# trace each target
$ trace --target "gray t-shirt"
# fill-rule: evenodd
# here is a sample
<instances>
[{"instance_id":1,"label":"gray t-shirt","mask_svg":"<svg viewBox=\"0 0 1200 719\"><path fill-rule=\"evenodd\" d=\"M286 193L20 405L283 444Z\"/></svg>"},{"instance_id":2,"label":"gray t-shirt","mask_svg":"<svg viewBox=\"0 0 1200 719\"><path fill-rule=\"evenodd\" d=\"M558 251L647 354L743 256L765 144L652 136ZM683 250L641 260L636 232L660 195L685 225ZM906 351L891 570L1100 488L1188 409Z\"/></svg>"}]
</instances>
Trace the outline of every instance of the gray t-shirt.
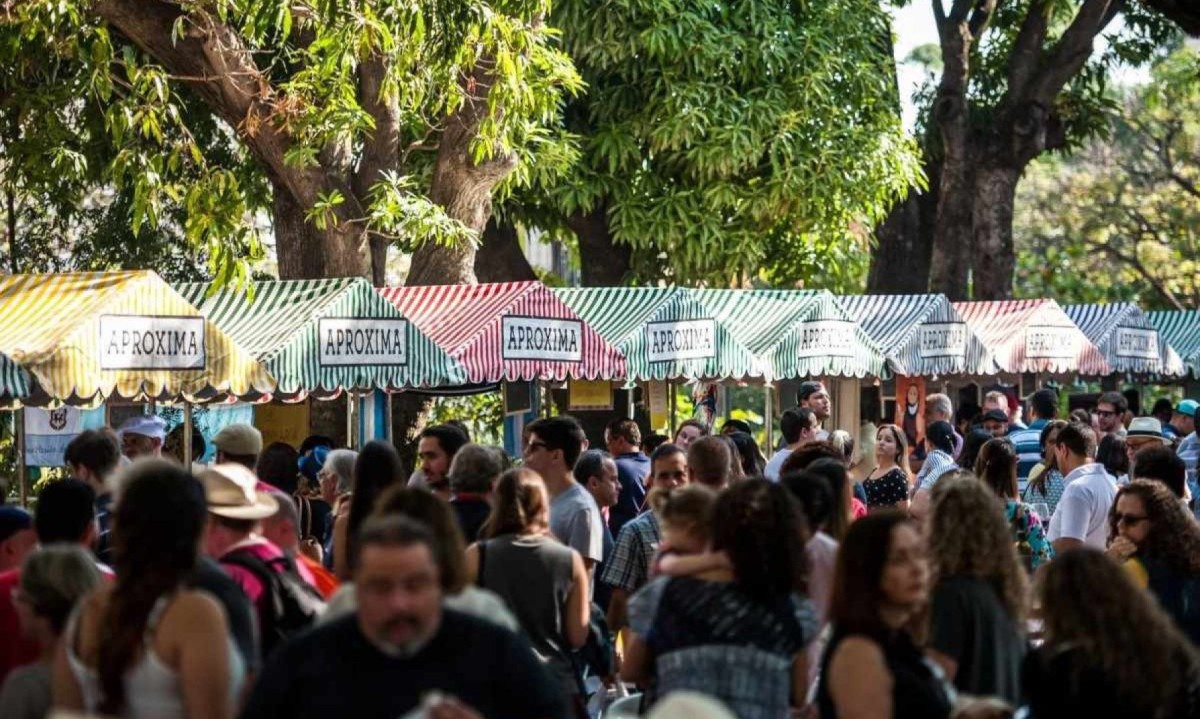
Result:
<instances>
[{"instance_id":1,"label":"gray t-shirt","mask_svg":"<svg viewBox=\"0 0 1200 719\"><path fill-rule=\"evenodd\" d=\"M986 580L970 577L948 577L941 580L932 595L929 647L957 661L957 669L954 684L963 693L981 696L997 696L1016 706L1020 701L1020 670L1027 646L1014 620L1005 609L997 593Z\"/></svg>"},{"instance_id":2,"label":"gray t-shirt","mask_svg":"<svg viewBox=\"0 0 1200 719\"><path fill-rule=\"evenodd\" d=\"M603 561L603 541L602 520L599 509L590 493L580 483L575 483L552 500L550 508L550 529L556 538L579 553L585 560L590 559L597 563Z\"/></svg>"},{"instance_id":3,"label":"gray t-shirt","mask_svg":"<svg viewBox=\"0 0 1200 719\"><path fill-rule=\"evenodd\" d=\"M49 711L52 703L51 690L51 666L43 662L14 669L7 677L0 692L0 716L4 719L43 719Z\"/></svg>"}]
</instances>

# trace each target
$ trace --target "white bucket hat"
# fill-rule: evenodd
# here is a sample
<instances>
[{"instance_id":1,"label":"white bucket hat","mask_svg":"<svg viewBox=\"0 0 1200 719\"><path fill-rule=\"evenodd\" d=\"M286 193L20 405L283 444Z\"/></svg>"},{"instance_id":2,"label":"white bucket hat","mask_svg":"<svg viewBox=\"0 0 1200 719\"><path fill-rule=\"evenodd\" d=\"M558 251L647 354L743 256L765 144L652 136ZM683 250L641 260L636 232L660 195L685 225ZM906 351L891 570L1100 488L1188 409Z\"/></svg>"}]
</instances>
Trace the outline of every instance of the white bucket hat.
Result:
<instances>
[{"instance_id":1,"label":"white bucket hat","mask_svg":"<svg viewBox=\"0 0 1200 719\"><path fill-rule=\"evenodd\" d=\"M278 510L278 503L269 493L257 490L258 480L252 471L242 465L234 463L224 463L211 466L198 475L204 487L209 513L232 519L263 519L274 515Z\"/></svg>"}]
</instances>

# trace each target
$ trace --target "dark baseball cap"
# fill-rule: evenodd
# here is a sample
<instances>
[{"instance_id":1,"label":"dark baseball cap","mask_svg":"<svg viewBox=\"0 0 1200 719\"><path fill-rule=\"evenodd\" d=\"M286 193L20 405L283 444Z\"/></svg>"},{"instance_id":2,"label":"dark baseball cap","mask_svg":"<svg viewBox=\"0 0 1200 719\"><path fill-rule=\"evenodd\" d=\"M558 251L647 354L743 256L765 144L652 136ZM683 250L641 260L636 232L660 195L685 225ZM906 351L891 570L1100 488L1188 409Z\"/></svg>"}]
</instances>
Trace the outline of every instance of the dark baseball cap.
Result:
<instances>
[{"instance_id":1,"label":"dark baseball cap","mask_svg":"<svg viewBox=\"0 0 1200 719\"><path fill-rule=\"evenodd\" d=\"M1007 414L1001 410L997 409L993 409L985 413L982 417L982 421L995 421L1005 423L1009 423L1009 418Z\"/></svg>"},{"instance_id":2,"label":"dark baseball cap","mask_svg":"<svg viewBox=\"0 0 1200 719\"><path fill-rule=\"evenodd\" d=\"M20 531L32 529L33 525L32 515L23 509L10 505L0 505L0 542L4 542Z\"/></svg>"}]
</instances>

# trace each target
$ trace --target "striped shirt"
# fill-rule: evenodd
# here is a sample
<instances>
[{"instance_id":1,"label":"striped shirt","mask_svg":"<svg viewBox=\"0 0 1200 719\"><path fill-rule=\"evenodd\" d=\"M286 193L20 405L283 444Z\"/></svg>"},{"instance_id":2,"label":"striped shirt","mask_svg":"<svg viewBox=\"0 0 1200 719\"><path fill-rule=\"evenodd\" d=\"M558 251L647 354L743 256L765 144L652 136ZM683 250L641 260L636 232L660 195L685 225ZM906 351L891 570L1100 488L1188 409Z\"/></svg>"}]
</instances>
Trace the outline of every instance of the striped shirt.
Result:
<instances>
[{"instance_id":1,"label":"striped shirt","mask_svg":"<svg viewBox=\"0 0 1200 719\"><path fill-rule=\"evenodd\" d=\"M622 526L611 556L599 581L631 593L642 587L648 580L650 567L657 552L661 537L658 523L653 511L647 511Z\"/></svg>"},{"instance_id":2,"label":"striped shirt","mask_svg":"<svg viewBox=\"0 0 1200 719\"><path fill-rule=\"evenodd\" d=\"M927 457L916 479L916 486L920 489L930 489L942 475L960 468L951 456L942 450L935 449Z\"/></svg>"},{"instance_id":3,"label":"striped shirt","mask_svg":"<svg viewBox=\"0 0 1200 719\"><path fill-rule=\"evenodd\" d=\"M1009 438L1018 454L1018 472L1019 486L1023 488L1033 467L1042 461L1042 455L1040 439L1043 428L1048 424L1047 420L1038 419L1027 428L1011 433Z\"/></svg>"}]
</instances>

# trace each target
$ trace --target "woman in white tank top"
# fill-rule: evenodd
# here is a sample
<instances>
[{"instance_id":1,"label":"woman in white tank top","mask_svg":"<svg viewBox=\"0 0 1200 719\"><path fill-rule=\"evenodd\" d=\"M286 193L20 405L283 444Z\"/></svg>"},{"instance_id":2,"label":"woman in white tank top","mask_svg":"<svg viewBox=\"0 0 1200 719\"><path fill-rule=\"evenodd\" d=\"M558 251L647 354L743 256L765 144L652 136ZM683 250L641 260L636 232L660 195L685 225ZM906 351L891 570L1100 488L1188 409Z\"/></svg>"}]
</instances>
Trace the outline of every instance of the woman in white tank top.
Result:
<instances>
[{"instance_id":1,"label":"woman in white tank top","mask_svg":"<svg viewBox=\"0 0 1200 719\"><path fill-rule=\"evenodd\" d=\"M117 580L81 602L73 615L56 659L53 683L55 708L137 719L227 719L233 716L246 667L231 640L222 607L208 594L183 588L194 570L207 517L203 491L198 481L176 465L160 461L147 461L131 466L115 508L112 537Z\"/></svg>"}]
</instances>

